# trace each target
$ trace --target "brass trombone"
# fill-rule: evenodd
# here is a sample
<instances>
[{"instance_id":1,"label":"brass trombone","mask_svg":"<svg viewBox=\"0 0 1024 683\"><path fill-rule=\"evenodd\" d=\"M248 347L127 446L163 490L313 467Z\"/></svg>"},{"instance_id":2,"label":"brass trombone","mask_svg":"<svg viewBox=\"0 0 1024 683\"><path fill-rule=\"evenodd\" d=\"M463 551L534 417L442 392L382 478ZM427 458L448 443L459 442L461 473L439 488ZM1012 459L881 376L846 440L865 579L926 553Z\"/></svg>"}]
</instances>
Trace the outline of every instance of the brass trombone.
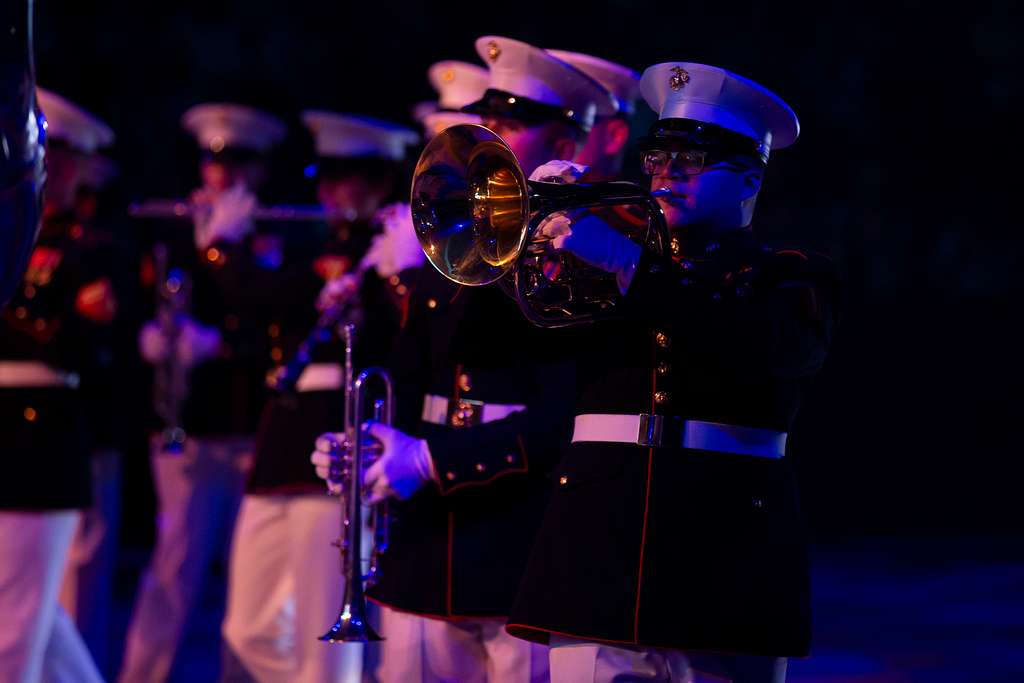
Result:
<instances>
[{"instance_id":1,"label":"brass trombone","mask_svg":"<svg viewBox=\"0 0 1024 683\"><path fill-rule=\"evenodd\" d=\"M341 464L340 479L342 484L341 505L341 535L334 544L339 548L344 585L344 601L337 620L319 640L327 642L370 642L382 639L368 623L364 584L371 585L379 575L379 558L387 549L390 518L386 501L373 507L372 518L374 541L370 557L368 575L362 574L362 523L363 512L362 479L365 445L361 427L366 417L364 413L368 380L377 377L384 386L385 398L373 401L373 420L391 425L394 415L394 395L392 382L387 372L380 368L368 368L353 379L352 355L354 328L353 324L347 324L340 330L345 349L344 384L344 441L341 445Z\"/></svg>"},{"instance_id":2,"label":"brass trombone","mask_svg":"<svg viewBox=\"0 0 1024 683\"><path fill-rule=\"evenodd\" d=\"M560 327L614 316L621 296L614 277L565 253L550 249L550 239L537 231L545 219L555 212L585 209L613 214L615 207L638 207L642 213L621 231L660 254L669 246L668 229L656 196L666 191L650 192L630 182L607 182L587 184L560 184L528 181L512 150L496 133L480 125L466 124L450 127L432 139L421 154L414 173L410 204L418 238L429 262L446 277L462 285L477 286L499 281L532 323L544 327ZM623 222L609 215L616 227Z\"/></svg>"}]
</instances>

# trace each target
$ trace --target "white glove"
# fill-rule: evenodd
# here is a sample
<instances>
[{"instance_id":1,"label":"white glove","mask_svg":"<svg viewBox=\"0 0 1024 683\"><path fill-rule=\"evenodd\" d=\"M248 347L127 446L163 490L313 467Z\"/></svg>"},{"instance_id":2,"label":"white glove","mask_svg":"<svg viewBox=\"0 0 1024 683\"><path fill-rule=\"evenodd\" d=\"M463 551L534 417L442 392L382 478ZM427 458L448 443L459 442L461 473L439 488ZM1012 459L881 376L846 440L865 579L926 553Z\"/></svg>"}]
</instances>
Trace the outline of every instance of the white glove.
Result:
<instances>
[{"instance_id":1,"label":"white glove","mask_svg":"<svg viewBox=\"0 0 1024 683\"><path fill-rule=\"evenodd\" d=\"M176 352L179 359L185 366L190 368L213 358L218 355L222 339L220 333L216 328L205 326L187 317L183 323L177 341Z\"/></svg>"},{"instance_id":2,"label":"white glove","mask_svg":"<svg viewBox=\"0 0 1024 683\"><path fill-rule=\"evenodd\" d=\"M367 503L372 505L393 496L401 500L407 499L427 482L437 479L427 441L409 436L394 428L380 423L370 423L369 434L380 442L383 449L380 458L367 469L363 483L364 489L369 488Z\"/></svg>"},{"instance_id":3,"label":"white glove","mask_svg":"<svg viewBox=\"0 0 1024 683\"><path fill-rule=\"evenodd\" d=\"M162 363L166 360L169 354L169 341L155 321L151 320L144 324L139 333L138 340L139 353L146 362L154 365Z\"/></svg>"},{"instance_id":4,"label":"white glove","mask_svg":"<svg viewBox=\"0 0 1024 683\"><path fill-rule=\"evenodd\" d=\"M641 255L641 247L590 212L582 211L573 214L557 212L548 217L538 228L540 234L552 237L551 248L568 251L587 264L615 274L620 292L624 294L628 290Z\"/></svg>"},{"instance_id":5,"label":"white glove","mask_svg":"<svg viewBox=\"0 0 1024 683\"><path fill-rule=\"evenodd\" d=\"M346 274L339 277L328 280L320 291L316 304L317 311L322 312L332 307L343 305L359 292L359 278L352 274Z\"/></svg>"},{"instance_id":6,"label":"white glove","mask_svg":"<svg viewBox=\"0 0 1024 683\"><path fill-rule=\"evenodd\" d=\"M209 211L198 211L194 216L194 239L196 247L201 250L205 250L217 241L225 241L229 243L236 243L240 241L253 230L252 213L256 205L256 197L247 190L241 182L213 199L205 190L198 190L192 194L192 202L200 207L209 207Z\"/></svg>"},{"instance_id":7,"label":"white glove","mask_svg":"<svg viewBox=\"0 0 1024 683\"><path fill-rule=\"evenodd\" d=\"M342 491L341 475L343 467L340 454L344 451L345 433L324 433L319 436L315 443L315 450L311 453L310 461L314 466L317 476L324 480L331 495L340 495Z\"/></svg>"},{"instance_id":8,"label":"white glove","mask_svg":"<svg viewBox=\"0 0 1024 683\"><path fill-rule=\"evenodd\" d=\"M190 368L214 357L218 354L221 342L221 335L217 329L199 324L190 318L184 317L177 323L180 327L174 350L179 362ZM158 364L166 361L170 353L170 342L157 322L151 320L143 325L138 340L140 354L149 364Z\"/></svg>"},{"instance_id":9,"label":"white glove","mask_svg":"<svg viewBox=\"0 0 1024 683\"><path fill-rule=\"evenodd\" d=\"M574 184L589 170L588 166L564 160L552 160L536 168L530 176L528 180L553 183Z\"/></svg>"},{"instance_id":10,"label":"white glove","mask_svg":"<svg viewBox=\"0 0 1024 683\"><path fill-rule=\"evenodd\" d=\"M391 427L377 423L370 423L368 434L378 440L382 447L381 456L367 468L363 480L363 488L367 504L375 504L393 496L403 500L408 498L426 483L436 478L427 442L407 435ZM345 435L341 433L325 433L318 438L310 458L318 477L324 479L331 494L337 495L342 492L342 473L346 466L342 461L342 455L345 451Z\"/></svg>"},{"instance_id":11,"label":"white glove","mask_svg":"<svg viewBox=\"0 0 1024 683\"><path fill-rule=\"evenodd\" d=\"M409 204L398 202L383 208L377 212L376 219L383 225L383 231L374 237L362 263L368 267L374 267L382 278L388 278L409 268L418 267L424 263L425 257L414 228Z\"/></svg>"}]
</instances>

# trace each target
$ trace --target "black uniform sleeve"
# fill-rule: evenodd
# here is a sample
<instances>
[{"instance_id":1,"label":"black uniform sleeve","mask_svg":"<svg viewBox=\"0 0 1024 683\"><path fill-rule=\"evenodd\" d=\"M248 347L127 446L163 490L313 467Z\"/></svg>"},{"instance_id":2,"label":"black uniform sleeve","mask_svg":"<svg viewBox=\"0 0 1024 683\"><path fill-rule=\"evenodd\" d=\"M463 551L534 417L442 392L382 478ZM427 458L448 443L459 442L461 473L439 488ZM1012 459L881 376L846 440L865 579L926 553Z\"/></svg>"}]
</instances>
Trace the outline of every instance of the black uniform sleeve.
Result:
<instances>
[{"instance_id":1,"label":"black uniform sleeve","mask_svg":"<svg viewBox=\"0 0 1024 683\"><path fill-rule=\"evenodd\" d=\"M666 256L658 256L645 249L626 297L626 307L630 315L656 327L663 327L671 338L686 344L697 353L719 357L738 372L766 370L780 377L796 378L814 374L822 365L837 315L837 279L830 261L822 257L796 251L762 252L739 263L724 264L719 261L677 263Z\"/></svg>"},{"instance_id":2,"label":"black uniform sleeve","mask_svg":"<svg viewBox=\"0 0 1024 683\"><path fill-rule=\"evenodd\" d=\"M525 410L496 421L459 429L442 428L427 436L427 440L438 476L438 484L441 494L446 495L464 488L485 486L506 475L517 474L544 477L552 470L571 437L574 378L574 363L566 361L534 365L532 371L535 390Z\"/></svg>"}]
</instances>

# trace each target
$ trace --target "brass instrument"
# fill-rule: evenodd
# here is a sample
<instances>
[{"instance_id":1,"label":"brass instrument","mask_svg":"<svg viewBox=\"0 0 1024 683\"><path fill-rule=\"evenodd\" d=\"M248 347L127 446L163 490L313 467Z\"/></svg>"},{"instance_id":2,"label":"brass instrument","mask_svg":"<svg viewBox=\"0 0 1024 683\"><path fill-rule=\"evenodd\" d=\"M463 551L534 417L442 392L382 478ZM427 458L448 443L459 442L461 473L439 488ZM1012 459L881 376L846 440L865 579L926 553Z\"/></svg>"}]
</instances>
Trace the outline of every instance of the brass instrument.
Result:
<instances>
[{"instance_id":1,"label":"brass instrument","mask_svg":"<svg viewBox=\"0 0 1024 683\"><path fill-rule=\"evenodd\" d=\"M629 237L661 254L669 245L667 224L655 197L667 190L652 193L630 182L607 182L588 184L559 184L528 181L509 146L495 132L474 123L450 127L432 139L421 154L414 173L410 203L416 232L429 262L446 277L461 285L478 286L498 281L519 304L526 318L540 327L560 327L613 316L622 297L613 276L550 247L550 239L538 234L538 228L553 212L636 206L645 214L634 229L624 231Z\"/></svg>"},{"instance_id":2,"label":"brass instrument","mask_svg":"<svg viewBox=\"0 0 1024 683\"><path fill-rule=\"evenodd\" d=\"M352 221L356 218L353 211L327 211L318 205L276 205L255 207L251 215L252 220L263 222L318 222L338 220ZM179 199L153 199L134 203L128 206L128 215L133 218L176 219L191 219L197 214L212 211L211 207Z\"/></svg>"},{"instance_id":3,"label":"brass instrument","mask_svg":"<svg viewBox=\"0 0 1024 683\"><path fill-rule=\"evenodd\" d=\"M169 347L167 358L155 366L153 393L155 411L162 422L161 452L180 454L184 446L186 433L182 425L182 409L188 394L188 370L178 358L175 347L181 331L179 319L189 313L191 287L188 275L179 269L168 269L169 256L166 244L159 243L154 246L157 299L156 319L161 333Z\"/></svg>"},{"instance_id":4,"label":"brass instrument","mask_svg":"<svg viewBox=\"0 0 1024 683\"><path fill-rule=\"evenodd\" d=\"M379 574L379 557L387 550L389 517L386 501L375 506L372 517L374 540L367 577L362 574L362 482L364 451L367 447L361 427L366 417L364 413L367 381L375 377L383 384L386 398L375 400L373 406L373 420L390 425L393 421L393 387L388 373L380 368L369 368L363 371L353 380L352 353L354 326L347 323L341 330L345 349L344 440L342 451L340 479L342 483L342 536L335 542L340 551L345 592L343 604L336 622L319 640L329 642L368 642L382 639L368 623L364 587L364 580L370 586Z\"/></svg>"}]
</instances>

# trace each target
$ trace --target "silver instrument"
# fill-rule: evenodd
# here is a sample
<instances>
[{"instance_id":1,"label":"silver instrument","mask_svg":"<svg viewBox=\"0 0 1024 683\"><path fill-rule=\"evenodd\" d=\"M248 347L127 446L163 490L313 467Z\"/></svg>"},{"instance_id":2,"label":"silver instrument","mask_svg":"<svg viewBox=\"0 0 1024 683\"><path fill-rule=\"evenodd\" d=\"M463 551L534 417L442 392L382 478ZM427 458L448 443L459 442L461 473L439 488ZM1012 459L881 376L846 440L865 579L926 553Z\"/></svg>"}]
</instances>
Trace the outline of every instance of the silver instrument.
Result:
<instances>
[{"instance_id":1,"label":"silver instrument","mask_svg":"<svg viewBox=\"0 0 1024 683\"><path fill-rule=\"evenodd\" d=\"M276 205L274 206L259 206L253 210L251 217L254 221L269 222L318 222L338 220L352 221L356 218L353 211L328 212L318 205ZM192 219L195 215L206 213L212 210L210 206L192 203L186 200L176 199L152 199L133 203L128 208L128 215L133 218L174 219Z\"/></svg>"},{"instance_id":2,"label":"silver instrument","mask_svg":"<svg viewBox=\"0 0 1024 683\"><path fill-rule=\"evenodd\" d=\"M365 467L364 456L369 449L361 427L366 418L365 409L368 382L375 378L384 386L384 398L373 400L373 420L391 425L394 416L393 387L389 374L381 368L368 368L353 379L352 355L354 326L348 323L341 329L345 349L344 442L340 445L342 494L342 533L336 544L340 551L342 572L344 579L344 601L336 622L319 640L329 642L370 642L382 639L368 623L364 584L371 585L379 575L379 558L387 549L390 517L386 502L374 506L372 517L374 540L367 576L363 576L361 551L362 547L363 516L362 476Z\"/></svg>"},{"instance_id":3,"label":"silver instrument","mask_svg":"<svg viewBox=\"0 0 1024 683\"><path fill-rule=\"evenodd\" d=\"M155 410L163 425L161 437L161 450L168 453L181 454L186 438L186 433L183 427L182 410L188 395L189 385L188 369L181 363L175 349L181 330L179 320L190 312L191 284L188 275L180 269L169 269L168 250L166 244L158 243L154 248L157 301L156 318L159 329L170 350L165 360L155 366L154 375L153 397Z\"/></svg>"}]
</instances>

